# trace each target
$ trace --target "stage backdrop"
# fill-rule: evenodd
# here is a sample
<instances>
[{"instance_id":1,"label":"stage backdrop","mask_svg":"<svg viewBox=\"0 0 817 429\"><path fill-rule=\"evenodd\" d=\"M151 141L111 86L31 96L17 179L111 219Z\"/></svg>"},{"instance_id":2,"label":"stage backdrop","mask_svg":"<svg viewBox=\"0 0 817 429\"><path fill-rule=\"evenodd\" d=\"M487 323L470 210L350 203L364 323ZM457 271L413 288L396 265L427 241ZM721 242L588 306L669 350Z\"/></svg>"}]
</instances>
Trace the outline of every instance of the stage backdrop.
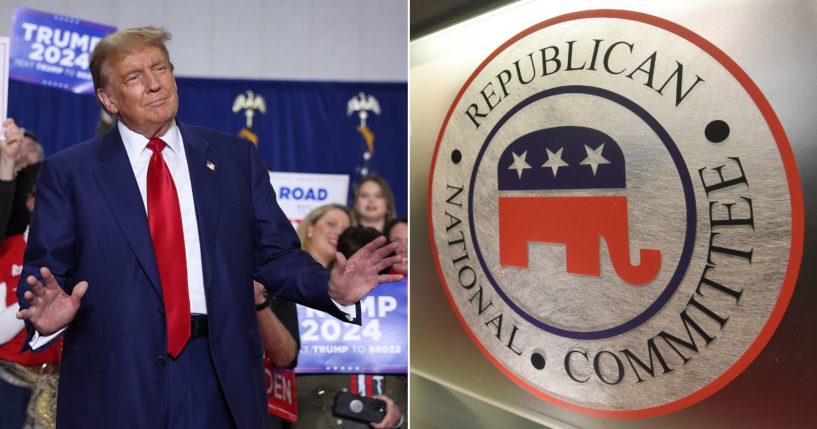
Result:
<instances>
[{"instance_id":1,"label":"stage backdrop","mask_svg":"<svg viewBox=\"0 0 817 429\"><path fill-rule=\"evenodd\" d=\"M179 118L182 122L203 126L234 134L247 127L246 109L233 109L237 96L242 95L249 100L247 91L252 91L253 98L263 97L264 112L259 108L260 102L254 103L251 131L257 136L260 153L271 171L346 174L354 180L368 146L356 128L361 124L360 109L368 109L365 124L374 135L373 155L368 163L369 170L384 177L394 188L397 215L407 214L407 83L275 81L177 78L180 99ZM93 136L99 115L99 106L93 97L16 81L9 81L9 113L21 126L32 129L38 136L47 156ZM357 100L351 107L349 102L354 96ZM371 95L377 103L371 103Z\"/></svg>"}]
</instances>

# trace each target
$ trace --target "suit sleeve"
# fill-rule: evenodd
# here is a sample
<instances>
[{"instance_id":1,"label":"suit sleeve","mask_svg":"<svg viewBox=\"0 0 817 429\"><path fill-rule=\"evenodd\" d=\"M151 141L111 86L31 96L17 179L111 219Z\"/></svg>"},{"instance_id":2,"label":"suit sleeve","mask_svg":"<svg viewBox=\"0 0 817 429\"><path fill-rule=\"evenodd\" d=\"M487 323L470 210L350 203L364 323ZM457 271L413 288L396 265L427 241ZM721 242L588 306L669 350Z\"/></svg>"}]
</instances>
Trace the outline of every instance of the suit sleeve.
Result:
<instances>
[{"instance_id":1,"label":"suit sleeve","mask_svg":"<svg viewBox=\"0 0 817 429\"><path fill-rule=\"evenodd\" d=\"M307 253L300 249L300 243L293 228L277 203L274 191L271 185L268 172L254 146L250 145L250 165L254 220L254 263L255 269L254 278L264 285L272 295L325 312L345 322L360 323L359 310L351 321L329 297L328 291L329 273Z\"/></svg>"},{"instance_id":2,"label":"suit sleeve","mask_svg":"<svg viewBox=\"0 0 817 429\"><path fill-rule=\"evenodd\" d=\"M64 290L71 283L72 262L74 258L75 231L73 210L53 167L48 161L44 161L37 186L37 196L25 253L23 270L17 291L19 306L24 309L30 306L23 296L30 288L25 279L30 275L40 278L40 267L48 267ZM30 322L26 321L27 338L24 343L24 350L29 348L29 343L34 335L34 329ZM37 351L43 350L47 347L39 347Z\"/></svg>"}]
</instances>

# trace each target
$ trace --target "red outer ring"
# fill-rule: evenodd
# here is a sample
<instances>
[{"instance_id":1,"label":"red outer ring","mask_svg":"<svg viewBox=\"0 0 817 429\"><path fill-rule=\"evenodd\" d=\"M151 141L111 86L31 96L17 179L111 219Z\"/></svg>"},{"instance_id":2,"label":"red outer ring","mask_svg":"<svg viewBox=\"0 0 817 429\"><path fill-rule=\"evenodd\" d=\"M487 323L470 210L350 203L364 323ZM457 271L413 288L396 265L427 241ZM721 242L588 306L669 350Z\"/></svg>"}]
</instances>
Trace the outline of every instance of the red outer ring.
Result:
<instances>
[{"instance_id":1,"label":"red outer ring","mask_svg":"<svg viewBox=\"0 0 817 429\"><path fill-rule=\"evenodd\" d=\"M473 341L493 365L497 367L504 375L532 394L554 405L575 412L597 417L620 419L645 418L667 414L690 406L707 398L727 385L749 366L770 340L786 311L795 287L801 261L804 236L804 213L801 184L794 156L783 128L770 105L754 82L729 56L704 38L677 24L661 18L637 12L620 10L590 10L566 14L549 19L532 26L508 40L491 53L475 70L461 88L447 113L436 142L429 174L427 208L429 231L432 252L438 275L442 283L446 284L435 243L431 201L434 170L442 137L455 108L466 90L482 69L501 52L519 40L543 28L568 21L590 18L616 18L640 22L660 28L675 34L694 44L712 56L735 77L751 97L763 115L776 141L786 172L790 195L792 235L787 269L778 299L766 323L755 340L741 357L721 375L699 390L685 397L663 405L633 410L610 410L585 407L545 394L527 383L509 370L490 353L476 337L463 318L447 287L443 288L451 306L460 322Z\"/></svg>"}]
</instances>

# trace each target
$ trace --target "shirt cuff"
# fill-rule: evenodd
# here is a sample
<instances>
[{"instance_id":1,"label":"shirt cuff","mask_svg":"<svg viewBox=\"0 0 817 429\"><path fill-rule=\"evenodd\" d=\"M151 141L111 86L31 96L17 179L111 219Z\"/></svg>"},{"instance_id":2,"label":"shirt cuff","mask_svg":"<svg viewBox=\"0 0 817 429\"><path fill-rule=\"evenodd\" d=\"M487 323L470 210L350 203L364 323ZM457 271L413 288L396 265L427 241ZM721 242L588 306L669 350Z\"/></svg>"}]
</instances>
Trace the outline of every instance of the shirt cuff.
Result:
<instances>
[{"instance_id":1,"label":"shirt cuff","mask_svg":"<svg viewBox=\"0 0 817 429\"><path fill-rule=\"evenodd\" d=\"M32 338L29 344L32 350L36 350L46 345L51 344L49 343L58 336L62 334L66 327L65 327L50 335L46 336L42 336L39 332L35 330Z\"/></svg>"},{"instance_id":2,"label":"shirt cuff","mask_svg":"<svg viewBox=\"0 0 817 429\"><path fill-rule=\"evenodd\" d=\"M334 300L335 299L330 298L333 303L335 304L337 308L345 314L348 321L352 321L356 320L357 316L357 309L356 304L343 305Z\"/></svg>"}]
</instances>

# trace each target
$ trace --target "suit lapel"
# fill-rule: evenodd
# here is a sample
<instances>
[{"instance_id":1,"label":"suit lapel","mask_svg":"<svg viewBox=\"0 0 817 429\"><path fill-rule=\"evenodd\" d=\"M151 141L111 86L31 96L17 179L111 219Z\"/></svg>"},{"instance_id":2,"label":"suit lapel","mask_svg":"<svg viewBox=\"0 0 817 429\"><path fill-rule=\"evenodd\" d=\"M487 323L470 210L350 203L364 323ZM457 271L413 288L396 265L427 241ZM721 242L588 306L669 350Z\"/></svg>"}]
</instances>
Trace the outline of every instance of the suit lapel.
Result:
<instances>
[{"instance_id":1,"label":"suit lapel","mask_svg":"<svg viewBox=\"0 0 817 429\"><path fill-rule=\"evenodd\" d=\"M179 123L178 124L184 143L193 194L201 247L202 257L203 276L205 292L208 296L211 283L213 268L213 259L216 230L218 223L220 194L218 160L216 159L208 141L198 133L195 128Z\"/></svg>"},{"instance_id":2,"label":"suit lapel","mask_svg":"<svg viewBox=\"0 0 817 429\"><path fill-rule=\"evenodd\" d=\"M153 288L161 296L159 277L146 214L141 195L117 127L114 127L112 131L104 136L101 141L97 157L100 162L93 173L117 221L136 257L148 277Z\"/></svg>"}]
</instances>

